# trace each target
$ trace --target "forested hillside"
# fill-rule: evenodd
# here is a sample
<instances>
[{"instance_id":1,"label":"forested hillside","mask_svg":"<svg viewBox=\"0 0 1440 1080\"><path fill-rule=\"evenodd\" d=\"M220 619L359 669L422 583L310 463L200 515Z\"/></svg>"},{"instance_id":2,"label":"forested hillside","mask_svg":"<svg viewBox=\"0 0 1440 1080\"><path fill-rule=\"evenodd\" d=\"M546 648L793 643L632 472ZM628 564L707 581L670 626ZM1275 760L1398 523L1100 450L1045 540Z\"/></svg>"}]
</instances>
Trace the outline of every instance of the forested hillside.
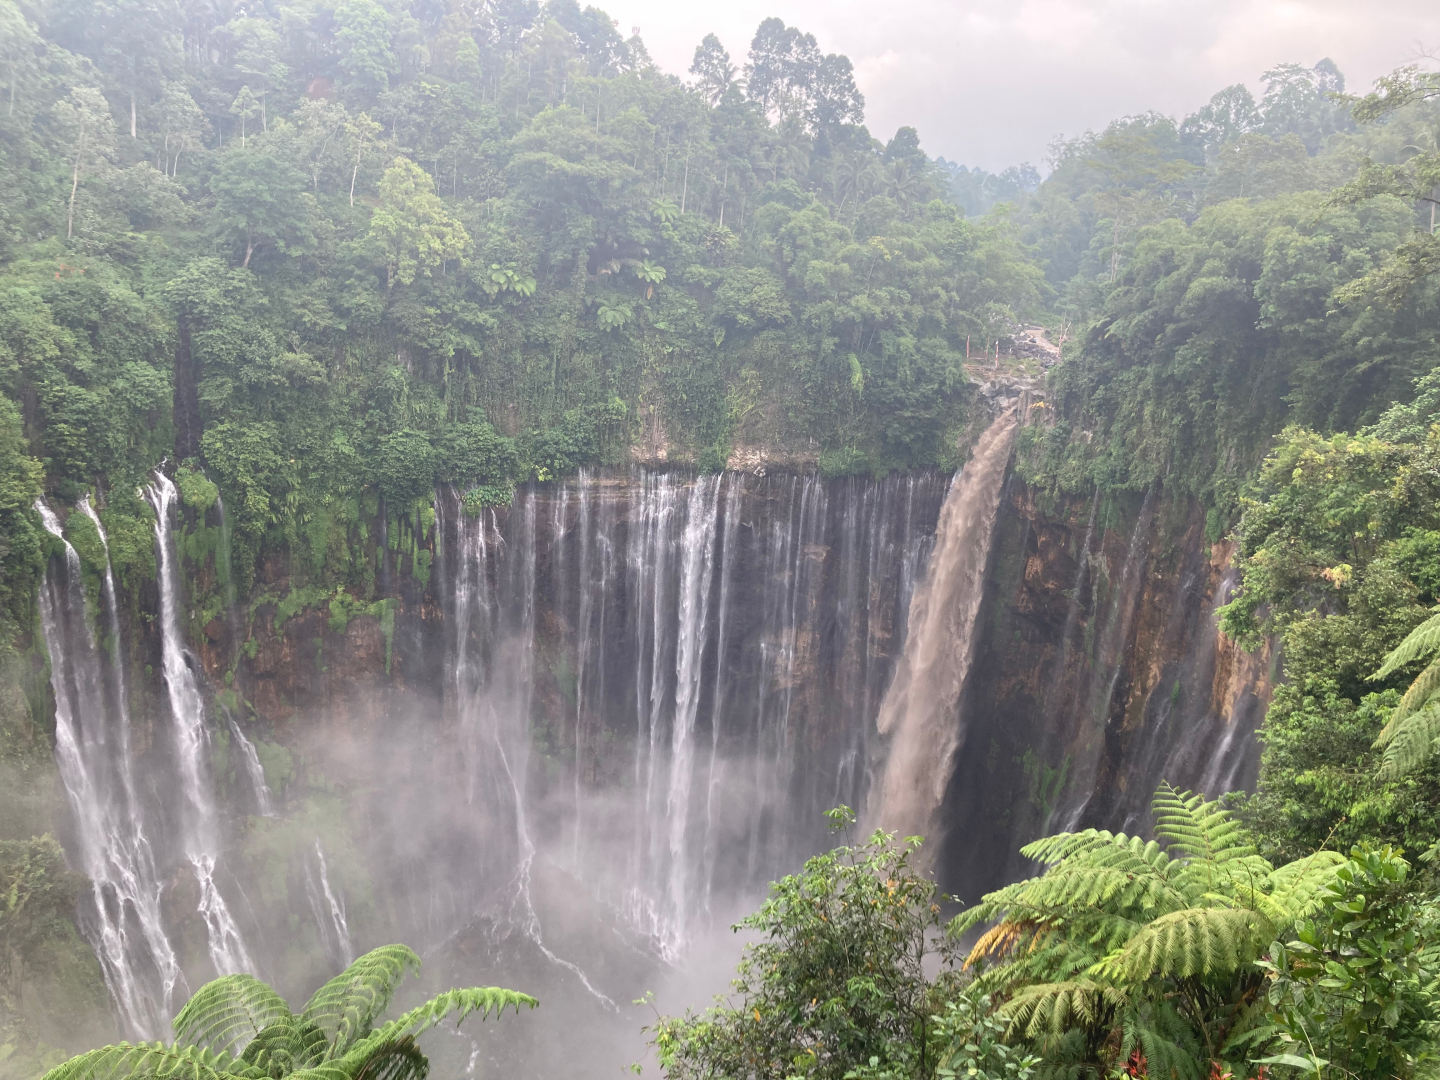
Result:
<instances>
[{"instance_id":1,"label":"forested hillside","mask_svg":"<svg viewBox=\"0 0 1440 1080\"><path fill-rule=\"evenodd\" d=\"M1263 100L1232 86L1183 122L1146 114L1053 146L1046 182L1028 165L995 176L928 158L910 127L882 142L869 132L849 61L773 18L733 60L713 34L698 46L688 82L662 71L599 10L565 2L459 8L366 2L253 9L138 3L7 5L2 214L6 437L12 456L6 556L20 580L38 572L34 525L25 513L38 461L48 489L69 501L98 482L122 525L135 481L163 458L202 460L233 514L242 575L267 535L296 544L319 506L374 494L403 505L445 480L472 492L471 502L504 501L513 482L643 453L719 468L737 443L806 447L832 473L952 464L966 415L965 357L986 356L1026 320L1046 320L1074 358L1057 376L1063 415L1033 467L1073 491L1094 482L1139 490L1161 475L1214 503L1220 532L1269 438L1292 419L1331 431L1371 419L1430 364L1423 302L1330 308L1333 291L1378 266L1416 224L1412 204L1385 197L1335 208L1320 194L1356 177L1361 160L1400 161L1425 142L1431 115L1422 103L1380 128L1356 126L1333 63L1268 71Z\"/></svg>"}]
</instances>

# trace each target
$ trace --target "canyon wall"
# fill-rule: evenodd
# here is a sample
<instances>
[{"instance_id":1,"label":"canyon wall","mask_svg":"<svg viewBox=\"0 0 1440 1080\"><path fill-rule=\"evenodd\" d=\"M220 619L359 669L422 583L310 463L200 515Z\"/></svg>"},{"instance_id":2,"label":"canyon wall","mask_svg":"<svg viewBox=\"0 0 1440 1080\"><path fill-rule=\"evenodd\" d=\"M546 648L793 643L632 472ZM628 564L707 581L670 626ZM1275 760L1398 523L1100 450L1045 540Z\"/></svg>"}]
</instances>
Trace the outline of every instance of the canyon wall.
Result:
<instances>
[{"instance_id":1,"label":"canyon wall","mask_svg":"<svg viewBox=\"0 0 1440 1080\"><path fill-rule=\"evenodd\" d=\"M620 1007L657 983L676 984L671 1007L701 1003L724 979L683 985L672 977L763 896L765 884L831 843L822 812L842 802L878 815L880 789L904 794L890 746L905 728L895 694L946 684L938 720L927 690L923 724L943 734L918 816L931 821L933 863L944 885L968 900L1025 870L1016 848L1046 831L1090 825L1145 831L1147 802L1161 778L1213 794L1254 783L1254 731L1268 698L1268 656L1238 652L1217 634L1213 611L1234 582L1226 547L1206 542L1201 508L1156 490L1139 499L1044 500L1000 466L982 483L973 465L969 483L930 472L871 479L620 469L520 489L510 505L468 513L456 493L378 517L348 537L374 584L365 596L314 580L280 553L262 564L250 595L202 626L186 596L217 587L224 547L186 545L185 536L222 526L223 507L181 508L158 477L151 489L161 578L125 596L86 585L72 549L56 549L45 579L51 710L60 742L96 752L59 758L68 811L55 823L73 865L94 883L80 894L78 925L95 947L123 1034L157 1036L174 1002L222 969L250 967L296 997L371 945L405 939L435 958L433 979L516 985L546 998L548 1021L451 1045L448 1068L473 1071L479 1061L544 1076L605 1027L640 1028ZM946 593L928 575L938 527L967 532ZM946 629L913 656L912 613ZM71 526L46 507L58 537Z\"/></svg>"}]
</instances>

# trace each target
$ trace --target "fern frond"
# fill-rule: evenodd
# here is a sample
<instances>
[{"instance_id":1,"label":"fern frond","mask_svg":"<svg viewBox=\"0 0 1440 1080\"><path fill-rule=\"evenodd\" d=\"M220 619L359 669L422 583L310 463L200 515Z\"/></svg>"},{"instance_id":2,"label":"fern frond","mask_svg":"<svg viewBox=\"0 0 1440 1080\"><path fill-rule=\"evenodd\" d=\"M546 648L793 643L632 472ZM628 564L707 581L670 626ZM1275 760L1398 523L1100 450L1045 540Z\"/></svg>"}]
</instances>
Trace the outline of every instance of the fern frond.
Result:
<instances>
[{"instance_id":1,"label":"fern frond","mask_svg":"<svg viewBox=\"0 0 1440 1080\"><path fill-rule=\"evenodd\" d=\"M205 1048L193 1046L169 1046L160 1042L144 1044L122 1043L93 1050L73 1058L46 1073L43 1080L127 1080L138 1077L156 1080L256 1080L264 1080L265 1074L226 1055L217 1054Z\"/></svg>"},{"instance_id":2,"label":"fern frond","mask_svg":"<svg viewBox=\"0 0 1440 1080\"><path fill-rule=\"evenodd\" d=\"M1162 782L1154 797L1153 812L1156 821L1155 832L1170 847L1193 859L1215 864L1231 859L1253 854L1255 849L1245 828L1215 801L1207 801L1203 795L1178 792L1167 782Z\"/></svg>"},{"instance_id":3,"label":"fern frond","mask_svg":"<svg viewBox=\"0 0 1440 1080\"><path fill-rule=\"evenodd\" d=\"M1210 1073L1208 1057L1196 1037L1194 1026L1178 1013L1171 1001L1165 998L1146 998L1133 1001L1124 1019L1126 1035L1125 1058L1137 1047L1145 1058L1147 1075L1175 1080L1202 1080Z\"/></svg>"},{"instance_id":4,"label":"fern frond","mask_svg":"<svg viewBox=\"0 0 1440 1080\"><path fill-rule=\"evenodd\" d=\"M1022 1034L1028 1038L1036 1038L1047 1034L1058 1035L1073 1027L1096 1028L1127 1000L1124 993L1112 985L1091 979L1082 979L1056 983L1044 983L1023 988L1001 1010L1001 1014L1009 1023L1008 1034Z\"/></svg>"},{"instance_id":5,"label":"fern frond","mask_svg":"<svg viewBox=\"0 0 1440 1080\"><path fill-rule=\"evenodd\" d=\"M1098 846L1127 846L1132 838L1123 833L1114 834L1106 830L1089 829L1079 833L1062 833L1038 839L1021 848L1021 855L1032 861L1047 864L1056 863Z\"/></svg>"},{"instance_id":6,"label":"fern frond","mask_svg":"<svg viewBox=\"0 0 1440 1080\"><path fill-rule=\"evenodd\" d=\"M295 1071L313 1067L324 1061L329 1049L329 1042L325 1034L316 1024L289 1017L259 1032L244 1050L243 1060L261 1070L267 1076L286 1076Z\"/></svg>"},{"instance_id":7,"label":"fern frond","mask_svg":"<svg viewBox=\"0 0 1440 1080\"><path fill-rule=\"evenodd\" d=\"M1128 983L1139 983L1154 976L1179 977L1232 972L1244 964L1249 964L1274 937L1274 925L1260 911L1244 908L1207 907L1189 909L1164 915L1139 930L1121 950L1097 964L1092 973Z\"/></svg>"},{"instance_id":8,"label":"fern frond","mask_svg":"<svg viewBox=\"0 0 1440 1080\"><path fill-rule=\"evenodd\" d=\"M397 1038L381 1038L376 1034L358 1041L341 1057L323 1063L312 1068L289 1074L285 1080L423 1080L428 1074L429 1062L410 1035Z\"/></svg>"},{"instance_id":9,"label":"fern frond","mask_svg":"<svg viewBox=\"0 0 1440 1080\"><path fill-rule=\"evenodd\" d=\"M1201 859L1189 860L1175 877L1175 888L1187 897L1187 902L1176 907L1255 906L1267 888L1274 866L1261 856L1252 853L1239 855L1214 863Z\"/></svg>"},{"instance_id":10,"label":"fern frond","mask_svg":"<svg viewBox=\"0 0 1440 1080\"><path fill-rule=\"evenodd\" d=\"M192 996L172 1022L177 1044L208 1048L218 1054L239 1056L248 1044L264 1029L292 1015L287 1003L268 985L248 974L238 974L221 977L205 984Z\"/></svg>"},{"instance_id":11,"label":"fern frond","mask_svg":"<svg viewBox=\"0 0 1440 1080\"><path fill-rule=\"evenodd\" d=\"M1380 669L1369 677L1373 680L1384 679L1396 670L1422 656L1429 655L1440 649L1440 610L1411 631L1401 643L1387 655Z\"/></svg>"},{"instance_id":12,"label":"fern frond","mask_svg":"<svg viewBox=\"0 0 1440 1080\"><path fill-rule=\"evenodd\" d=\"M1416 678L1407 689L1400 702L1393 711L1387 728L1424 707L1440 688L1440 657L1436 657Z\"/></svg>"},{"instance_id":13,"label":"fern frond","mask_svg":"<svg viewBox=\"0 0 1440 1080\"><path fill-rule=\"evenodd\" d=\"M1378 776L1383 780L1391 780L1412 771L1425 763L1435 751L1435 743L1440 734L1440 702L1436 702L1384 729L1375 747L1385 747Z\"/></svg>"},{"instance_id":14,"label":"fern frond","mask_svg":"<svg viewBox=\"0 0 1440 1080\"><path fill-rule=\"evenodd\" d=\"M1079 865L1063 862L1041 877L1027 880L1014 894L1014 903L1037 909L1052 909L1059 912L1081 908L1092 908L1105 911L1139 906L1169 910L1184 906L1184 898L1161 876L1131 868L1086 865L1079 859Z\"/></svg>"},{"instance_id":15,"label":"fern frond","mask_svg":"<svg viewBox=\"0 0 1440 1080\"><path fill-rule=\"evenodd\" d=\"M1271 872L1268 883L1268 894L1263 897L1259 905L1278 928L1312 914L1319 907L1323 891L1335 878L1337 869L1348 861L1337 852L1319 851L1278 868Z\"/></svg>"},{"instance_id":16,"label":"fern frond","mask_svg":"<svg viewBox=\"0 0 1440 1080\"><path fill-rule=\"evenodd\" d=\"M417 1036L455 1013L457 1026L470 1015L478 1013L483 1021L493 1012L497 1018L508 1008L513 1008L518 1015L522 1006L534 1009L539 1004L536 999L524 993L495 987L452 989L436 996L378 1029L373 1037L394 1039L403 1036Z\"/></svg>"},{"instance_id":17,"label":"fern frond","mask_svg":"<svg viewBox=\"0 0 1440 1080\"><path fill-rule=\"evenodd\" d=\"M981 960L992 960L1007 956L1027 944L1033 945L1037 934L1043 932L1042 926L1032 921L1013 920L1002 920L985 933L978 939L963 963L963 969L969 969Z\"/></svg>"},{"instance_id":18,"label":"fern frond","mask_svg":"<svg viewBox=\"0 0 1440 1080\"><path fill-rule=\"evenodd\" d=\"M358 958L343 972L322 986L310 999L300 1017L301 1022L312 1023L325 1033L330 1045L327 1058L341 1057L353 1042L369 1034L375 1019L387 1008L396 987L407 972L419 972L420 958L407 946L396 944L379 947Z\"/></svg>"}]
</instances>

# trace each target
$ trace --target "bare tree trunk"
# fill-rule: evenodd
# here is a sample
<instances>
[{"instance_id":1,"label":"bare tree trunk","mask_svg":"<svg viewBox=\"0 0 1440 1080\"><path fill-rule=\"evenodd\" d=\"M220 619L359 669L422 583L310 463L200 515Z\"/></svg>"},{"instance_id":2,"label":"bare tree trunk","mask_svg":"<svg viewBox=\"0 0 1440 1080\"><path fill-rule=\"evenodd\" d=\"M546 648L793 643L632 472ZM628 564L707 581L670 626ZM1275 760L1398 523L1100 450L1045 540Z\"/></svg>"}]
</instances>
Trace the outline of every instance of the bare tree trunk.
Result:
<instances>
[{"instance_id":1,"label":"bare tree trunk","mask_svg":"<svg viewBox=\"0 0 1440 1080\"><path fill-rule=\"evenodd\" d=\"M130 94L130 132L132 140L137 138L137 112L135 92L132 87Z\"/></svg>"},{"instance_id":2,"label":"bare tree trunk","mask_svg":"<svg viewBox=\"0 0 1440 1080\"><path fill-rule=\"evenodd\" d=\"M72 190L70 195L67 222L67 239L72 238L73 232L73 210L76 193L78 188L79 168L79 158L78 154L73 172L72 183Z\"/></svg>"},{"instance_id":3,"label":"bare tree trunk","mask_svg":"<svg viewBox=\"0 0 1440 1080\"><path fill-rule=\"evenodd\" d=\"M73 211L80 172L80 168L85 146L85 135L82 128L77 147L73 170L72 183L72 189L69 202L67 221L67 240L73 237Z\"/></svg>"},{"instance_id":4,"label":"bare tree trunk","mask_svg":"<svg viewBox=\"0 0 1440 1080\"><path fill-rule=\"evenodd\" d=\"M682 201L680 210L682 214L685 212L686 199L688 192L688 171L690 160L690 144L687 142L687 151L682 184Z\"/></svg>"},{"instance_id":5,"label":"bare tree trunk","mask_svg":"<svg viewBox=\"0 0 1440 1080\"><path fill-rule=\"evenodd\" d=\"M242 268L247 268L255 247L252 230L247 225L247 244L245 256L242 264Z\"/></svg>"}]
</instances>

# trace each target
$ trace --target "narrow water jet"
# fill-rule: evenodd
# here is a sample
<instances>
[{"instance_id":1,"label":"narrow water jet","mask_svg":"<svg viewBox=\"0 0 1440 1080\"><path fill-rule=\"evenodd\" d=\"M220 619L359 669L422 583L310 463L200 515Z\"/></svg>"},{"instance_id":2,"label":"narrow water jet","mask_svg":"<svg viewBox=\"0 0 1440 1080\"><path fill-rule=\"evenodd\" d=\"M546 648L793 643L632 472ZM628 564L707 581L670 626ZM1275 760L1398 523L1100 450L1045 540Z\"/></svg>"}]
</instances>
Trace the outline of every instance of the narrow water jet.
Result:
<instances>
[{"instance_id":1,"label":"narrow water jet","mask_svg":"<svg viewBox=\"0 0 1440 1080\"><path fill-rule=\"evenodd\" d=\"M331 885L321 840L317 837L313 847L314 869L307 864L305 882L307 895L323 947L328 957L339 971L351 965L356 956L351 939L343 898Z\"/></svg>"},{"instance_id":2,"label":"narrow water jet","mask_svg":"<svg viewBox=\"0 0 1440 1080\"><path fill-rule=\"evenodd\" d=\"M239 928L214 878L221 847L218 814L208 762L209 736L205 723L203 698L180 629L178 581L172 519L176 511L178 494L174 484L162 471L155 470L153 483L143 490L156 515L157 574L160 594L163 679L169 702L179 766L183 804L181 812L182 845L200 888L199 911L206 925L209 956L218 975L253 972L254 966Z\"/></svg>"}]
</instances>

